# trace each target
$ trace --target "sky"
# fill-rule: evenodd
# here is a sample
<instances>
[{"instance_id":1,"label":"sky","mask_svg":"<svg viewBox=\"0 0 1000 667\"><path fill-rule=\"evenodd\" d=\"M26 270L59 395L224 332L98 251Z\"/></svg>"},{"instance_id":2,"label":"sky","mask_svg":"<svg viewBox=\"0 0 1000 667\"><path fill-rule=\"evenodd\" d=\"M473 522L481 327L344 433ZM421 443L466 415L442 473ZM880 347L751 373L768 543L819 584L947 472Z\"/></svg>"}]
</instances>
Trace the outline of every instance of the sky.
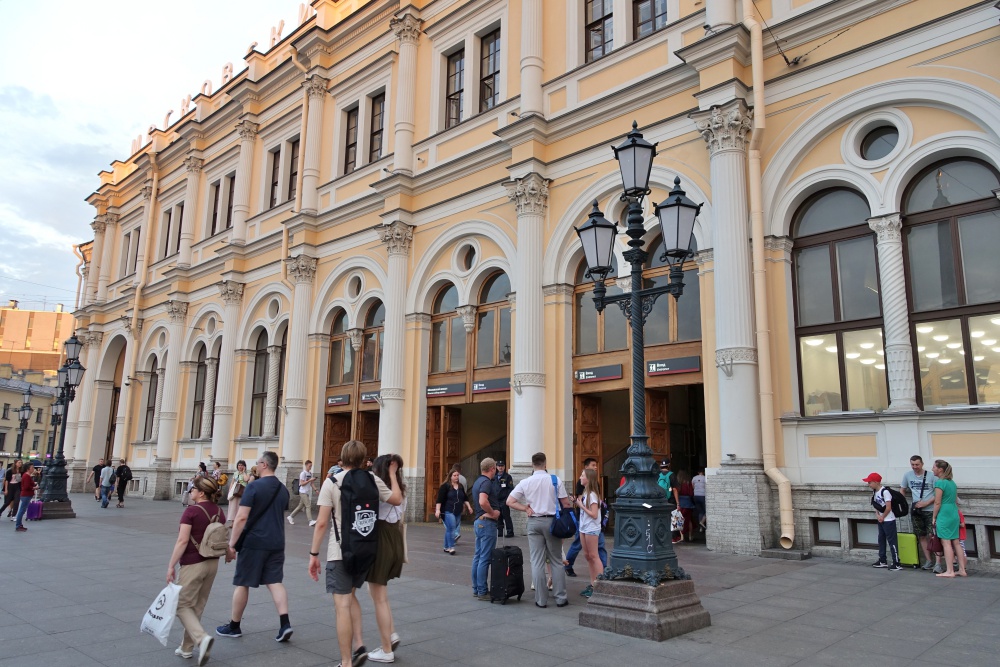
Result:
<instances>
[{"instance_id":1,"label":"sky","mask_svg":"<svg viewBox=\"0 0 1000 667\"><path fill-rule=\"evenodd\" d=\"M56 302L73 309L77 289L75 245L91 239L95 209L84 200L99 186L98 172L130 156L132 140L152 125L162 128L166 112L174 110L173 121L178 118L182 98L197 94L206 78L218 89L224 65L231 62L235 73L244 69L243 57L253 41L265 52L272 29L284 20L283 38L298 25L299 0L0 0L0 189L0 305L17 298L22 308L51 310Z\"/></svg>"}]
</instances>

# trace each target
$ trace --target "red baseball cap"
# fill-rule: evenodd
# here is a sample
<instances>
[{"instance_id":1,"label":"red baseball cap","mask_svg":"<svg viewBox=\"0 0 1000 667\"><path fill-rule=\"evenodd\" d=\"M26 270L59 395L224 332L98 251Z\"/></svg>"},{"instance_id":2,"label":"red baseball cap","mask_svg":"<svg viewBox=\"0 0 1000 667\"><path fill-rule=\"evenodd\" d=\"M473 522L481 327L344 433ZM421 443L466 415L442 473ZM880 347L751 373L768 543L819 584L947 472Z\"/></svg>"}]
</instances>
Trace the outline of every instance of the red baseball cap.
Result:
<instances>
[{"instance_id":1,"label":"red baseball cap","mask_svg":"<svg viewBox=\"0 0 1000 667\"><path fill-rule=\"evenodd\" d=\"M882 479L881 475L877 473L873 472L867 477L861 481L868 483L873 482L881 483Z\"/></svg>"}]
</instances>

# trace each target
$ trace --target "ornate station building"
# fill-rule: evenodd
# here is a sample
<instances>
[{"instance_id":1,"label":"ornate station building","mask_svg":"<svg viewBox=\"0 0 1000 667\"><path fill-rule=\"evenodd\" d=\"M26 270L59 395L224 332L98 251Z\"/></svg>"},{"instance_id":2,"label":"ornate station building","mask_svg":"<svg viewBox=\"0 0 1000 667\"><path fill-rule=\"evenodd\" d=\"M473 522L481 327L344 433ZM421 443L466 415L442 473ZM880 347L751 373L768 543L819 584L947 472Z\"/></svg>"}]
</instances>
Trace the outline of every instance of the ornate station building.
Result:
<instances>
[{"instance_id":1,"label":"ornate station building","mask_svg":"<svg viewBox=\"0 0 1000 667\"><path fill-rule=\"evenodd\" d=\"M89 199L96 211L78 322L87 374L71 410L67 441L79 489L88 466L101 456L128 457L134 495L175 498L200 461L220 461L228 470L270 448L282 455L281 476L291 480L307 458L325 472L348 437L363 440L371 452L403 455L413 518L425 518L449 466L459 463L469 478L484 455L507 460L516 476L527 473L533 452L546 451L551 471L575 479L585 457L596 457L612 496L629 439L631 370L627 321L616 307L597 313L577 234L595 199L608 220L622 221L621 180L612 151L634 122L657 150L644 209L652 258L643 276L651 286L668 280L654 204L663 200L677 176L700 209L681 299L659 298L645 323L647 424L656 456L671 458L674 471L708 471L708 547L750 555L778 545L852 557L868 556L876 535L863 477L875 470L896 486L914 453L953 464L970 536L966 546L984 568L1000 562L1000 268L1000 80L1000 12L990 0L314 0L290 33L246 54L244 67L205 87L166 127L154 128L104 173ZM608 293L629 287L621 237Z\"/></svg>"}]
</instances>

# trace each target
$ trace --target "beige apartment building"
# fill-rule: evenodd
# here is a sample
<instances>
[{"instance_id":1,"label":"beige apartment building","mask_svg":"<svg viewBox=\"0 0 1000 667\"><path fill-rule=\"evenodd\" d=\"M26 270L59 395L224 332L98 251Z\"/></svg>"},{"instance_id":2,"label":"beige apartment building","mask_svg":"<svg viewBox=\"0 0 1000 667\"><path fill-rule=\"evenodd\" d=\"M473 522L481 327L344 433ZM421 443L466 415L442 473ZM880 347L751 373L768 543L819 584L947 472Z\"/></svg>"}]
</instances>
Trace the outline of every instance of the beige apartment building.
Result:
<instances>
[{"instance_id":1,"label":"beige apartment building","mask_svg":"<svg viewBox=\"0 0 1000 667\"><path fill-rule=\"evenodd\" d=\"M90 200L97 214L78 319L87 374L71 408L67 443L76 485L98 456L129 457L135 494L173 498L199 461L252 462L265 448L279 451L287 480L310 458L326 470L347 438L361 438L372 452L403 455L413 517L424 517L450 464L470 470L483 455L505 458L522 475L535 451L546 451L551 470L571 479L591 455L615 488L628 441L631 361L627 323L617 308L595 311L576 228L596 201L608 219L622 221L621 181L612 152L633 123L657 148L645 210L648 245L663 247L652 205L663 200L677 176L700 210L682 298L657 300L646 323L647 427L655 453L672 458L675 470L708 470L709 547L750 555L780 544L848 557L868 557L875 531L862 477L875 470L896 484L915 453L952 462L972 537L966 545L983 568L1000 562L1000 399L1000 268L1000 84L993 71L1000 52L1000 14L993 0L479 0L315 0L287 36L247 53L244 67L218 88L207 85L174 120L104 171ZM668 271L655 253L643 277L661 285ZM624 236L616 248L617 275L628 276ZM609 294L627 284L610 276Z\"/></svg>"},{"instance_id":2,"label":"beige apartment building","mask_svg":"<svg viewBox=\"0 0 1000 667\"><path fill-rule=\"evenodd\" d=\"M62 365L63 343L73 332L73 315L60 304L55 305L53 310L22 309L17 300L9 300L6 305L0 308L0 366L9 366L12 372L50 371L55 372Z\"/></svg>"}]
</instances>

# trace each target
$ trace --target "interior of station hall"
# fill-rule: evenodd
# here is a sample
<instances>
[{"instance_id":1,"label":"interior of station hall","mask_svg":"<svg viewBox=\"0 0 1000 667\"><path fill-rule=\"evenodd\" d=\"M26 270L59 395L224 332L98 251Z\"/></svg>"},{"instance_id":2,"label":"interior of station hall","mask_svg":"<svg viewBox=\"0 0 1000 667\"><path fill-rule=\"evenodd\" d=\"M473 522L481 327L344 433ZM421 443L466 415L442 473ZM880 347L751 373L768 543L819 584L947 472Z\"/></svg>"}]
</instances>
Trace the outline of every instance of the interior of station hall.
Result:
<instances>
[{"instance_id":1,"label":"interior of station hall","mask_svg":"<svg viewBox=\"0 0 1000 667\"><path fill-rule=\"evenodd\" d=\"M717 549L756 554L790 531L789 542L851 556L870 546L871 519L854 481L876 468L900 477L912 452L959 462L983 554L1000 514L987 501L999 463L993 381L1000 350L984 344L1000 316L995 270L980 258L998 251L1000 86L985 71L983 55L998 36L992 4L964 0L947 11L931 0L769 2L756 9L790 50L813 51L808 64L787 62L740 2L540 2L342 2L315 0L289 34L247 54L246 68L192 99L184 113L100 175L78 323L87 374L67 425L77 474L99 456L127 456L136 474L132 492L156 499L177 496L200 461L251 462L265 449L278 450L287 481L308 458L325 472L345 439L361 439L374 454L403 455L412 517L425 517L450 465L459 464L470 482L482 457L504 459L517 474L528 474L531 453L545 451L551 471L574 480L586 457L595 457L611 496L630 433L632 359L626 320L614 305L597 312L576 228L595 204L609 221L622 222L621 178L610 147L621 142L633 123L657 149L642 210L647 248L664 247L654 209L679 179L689 198L702 205L679 299L662 295L649 312L645 332L646 425L655 457L671 459L675 471L708 471L716 518L709 535ZM610 295L627 290L629 271L621 238L607 286ZM655 250L641 277L646 286L663 285L669 271Z\"/></svg>"}]
</instances>

